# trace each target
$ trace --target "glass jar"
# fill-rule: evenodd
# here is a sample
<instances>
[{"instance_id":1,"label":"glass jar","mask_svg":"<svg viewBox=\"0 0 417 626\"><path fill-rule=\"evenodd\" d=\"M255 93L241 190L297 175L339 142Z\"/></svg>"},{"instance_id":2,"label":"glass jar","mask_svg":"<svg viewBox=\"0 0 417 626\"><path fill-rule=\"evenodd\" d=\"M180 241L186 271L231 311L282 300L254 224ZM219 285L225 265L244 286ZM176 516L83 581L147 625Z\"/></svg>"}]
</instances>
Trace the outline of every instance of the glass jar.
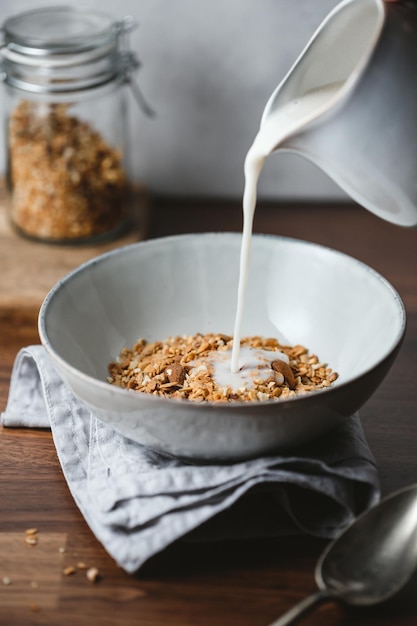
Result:
<instances>
[{"instance_id":1,"label":"glass jar","mask_svg":"<svg viewBox=\"0 0 417 626\"><path fill-rule=\"evenodd\" d=\"M118 23L105 14L64 6L28 11L9 18L3 25L4 42L1 51L1 67L5 86L6 140L6 176L11 222L20 233L30 238L57 243L76 243L118 236L129 225L130 209L127 116L124 85L129 81L132 71L138 67L136 57L127 49L127 35L133 24L129 17Z\"/></svg>"}]
</instances>

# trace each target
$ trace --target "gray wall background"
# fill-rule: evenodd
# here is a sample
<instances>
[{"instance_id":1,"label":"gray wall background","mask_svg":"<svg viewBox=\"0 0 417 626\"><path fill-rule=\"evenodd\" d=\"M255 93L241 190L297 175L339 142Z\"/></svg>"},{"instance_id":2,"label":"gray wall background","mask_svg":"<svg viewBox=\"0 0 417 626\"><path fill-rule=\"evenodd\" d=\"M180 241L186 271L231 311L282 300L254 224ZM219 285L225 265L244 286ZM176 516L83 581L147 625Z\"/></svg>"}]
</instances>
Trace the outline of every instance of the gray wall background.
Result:
<instances>
[{"instance_id":1,"label":"gray wall background","mask_svg":"<svg viewBox=\"0 0 417 626\"><path fill-rule=\"evenodd\" d=\"M242 194L244 157L257 131L262 111L270 94L285 74L327 12L337 4L337 0L119 0L91 0L87 2L51 0L50 5L71 4L75 6L88 6L109 12L117 19L130 14L140 23L131 38L132 46L142 63L137 80L144 94L157 112L156 119L149 119L136 109L135 102L130 97L130 119L135 178L142 181L155 193L194 196L238 197ZM346 198L344 194L321 170L299 157L283 153L269 159L260 179L259 196L265 198L329 200ZM0 0L0 21L20 11L47 5L48 1L18 0ZM4 171L4 149L0 155L0 171Z\"/></svg>"}]
</instances>

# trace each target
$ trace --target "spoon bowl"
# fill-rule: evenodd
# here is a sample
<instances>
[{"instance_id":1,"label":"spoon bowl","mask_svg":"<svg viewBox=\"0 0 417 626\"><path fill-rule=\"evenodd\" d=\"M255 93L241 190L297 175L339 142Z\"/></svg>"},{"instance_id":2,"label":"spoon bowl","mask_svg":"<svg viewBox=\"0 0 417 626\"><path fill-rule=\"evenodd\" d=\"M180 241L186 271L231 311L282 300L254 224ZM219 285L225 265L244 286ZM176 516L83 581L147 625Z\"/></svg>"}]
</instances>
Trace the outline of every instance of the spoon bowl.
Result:
<instances>
[{"instance_id":1,"label":"spoon bowl","mask_svg":"<svg viewBox=\"0 0 417 626\"><path fill-rule=\"evenodd\" d=\"M370 606L387 600L399 591L411 578L417 567L417 483L385 497L380 503L362 515L325 549L316 566L315 577L319 591L306 598L269 626L287 626L293 623L309 609L319 602L334 600L357 606Z\"/></svg>"}]
</instances>

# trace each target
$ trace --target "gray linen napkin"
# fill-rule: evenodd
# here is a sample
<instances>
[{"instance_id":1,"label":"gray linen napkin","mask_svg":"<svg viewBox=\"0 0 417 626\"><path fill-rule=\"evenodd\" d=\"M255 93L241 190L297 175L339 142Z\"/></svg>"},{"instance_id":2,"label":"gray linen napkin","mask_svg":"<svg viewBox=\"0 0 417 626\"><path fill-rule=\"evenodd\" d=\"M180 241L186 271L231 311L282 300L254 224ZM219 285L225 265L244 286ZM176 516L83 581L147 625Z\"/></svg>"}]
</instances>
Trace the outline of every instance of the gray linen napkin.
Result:
<instances>
[{"instance_id":1,"label":"gray linen napkin","mask_svg":"<svg viewBox=\"0 0 417 626\"><path fill-rule=\"evenodd\" d=\"M54 368L42 346L28 346L17 355L12 374L8 404L1 417L4 427L51 427L58 456L71 493L92 531L117 563L128 572L135 572L151 557L179 538L191 540L214 540L305 533L324 538L333 538L362 511L377 502L379 495L377 469L364 437L359 417L353 416L328 438L305 449L298 456L276 456L223 465L195 465L144 447L122 436L103 423L79 402Z\"/></svg>"}]
</instances>

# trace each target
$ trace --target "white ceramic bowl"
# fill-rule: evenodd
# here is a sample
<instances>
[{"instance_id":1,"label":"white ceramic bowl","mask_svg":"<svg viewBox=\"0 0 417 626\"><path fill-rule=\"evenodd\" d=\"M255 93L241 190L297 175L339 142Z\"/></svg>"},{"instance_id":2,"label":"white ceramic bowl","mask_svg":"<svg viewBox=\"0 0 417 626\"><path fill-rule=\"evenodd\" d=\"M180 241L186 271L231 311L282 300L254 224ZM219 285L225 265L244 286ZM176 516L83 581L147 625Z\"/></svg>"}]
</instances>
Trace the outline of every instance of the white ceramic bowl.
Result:
<instances>
[{"instance_id":1,"label":"white ceramic bowl","mask_svg":"<svg viewBox=\"0 0 417 626\"><path fill-rule=\"evenodd\" d=\"M339 379L328 389L287 400L251 403L199 404L184 400L166 399L114 387L106 381L108 363L115 359L123 346L131 346L140 336L150 340L162 340L169 336L209 332L233 334L241 238L240 234L210 233L199 235L184 235L143 242L109 252L84 264L60 281L47 296L40 310L39 321L40 338L56 367L82 401L104 421L126 436L150 447L184 457L216 460L245 458L292 449L328 431L363 405L384 378L398 351L405 331L406 319L404 306L398 294L386 280L366 265L337 251L302 241L272 236L255 235L253 239L247 302L245 311L243 334L284 337L292 343L302 343L339 373Z\"/></svg>"}]
</instances>

